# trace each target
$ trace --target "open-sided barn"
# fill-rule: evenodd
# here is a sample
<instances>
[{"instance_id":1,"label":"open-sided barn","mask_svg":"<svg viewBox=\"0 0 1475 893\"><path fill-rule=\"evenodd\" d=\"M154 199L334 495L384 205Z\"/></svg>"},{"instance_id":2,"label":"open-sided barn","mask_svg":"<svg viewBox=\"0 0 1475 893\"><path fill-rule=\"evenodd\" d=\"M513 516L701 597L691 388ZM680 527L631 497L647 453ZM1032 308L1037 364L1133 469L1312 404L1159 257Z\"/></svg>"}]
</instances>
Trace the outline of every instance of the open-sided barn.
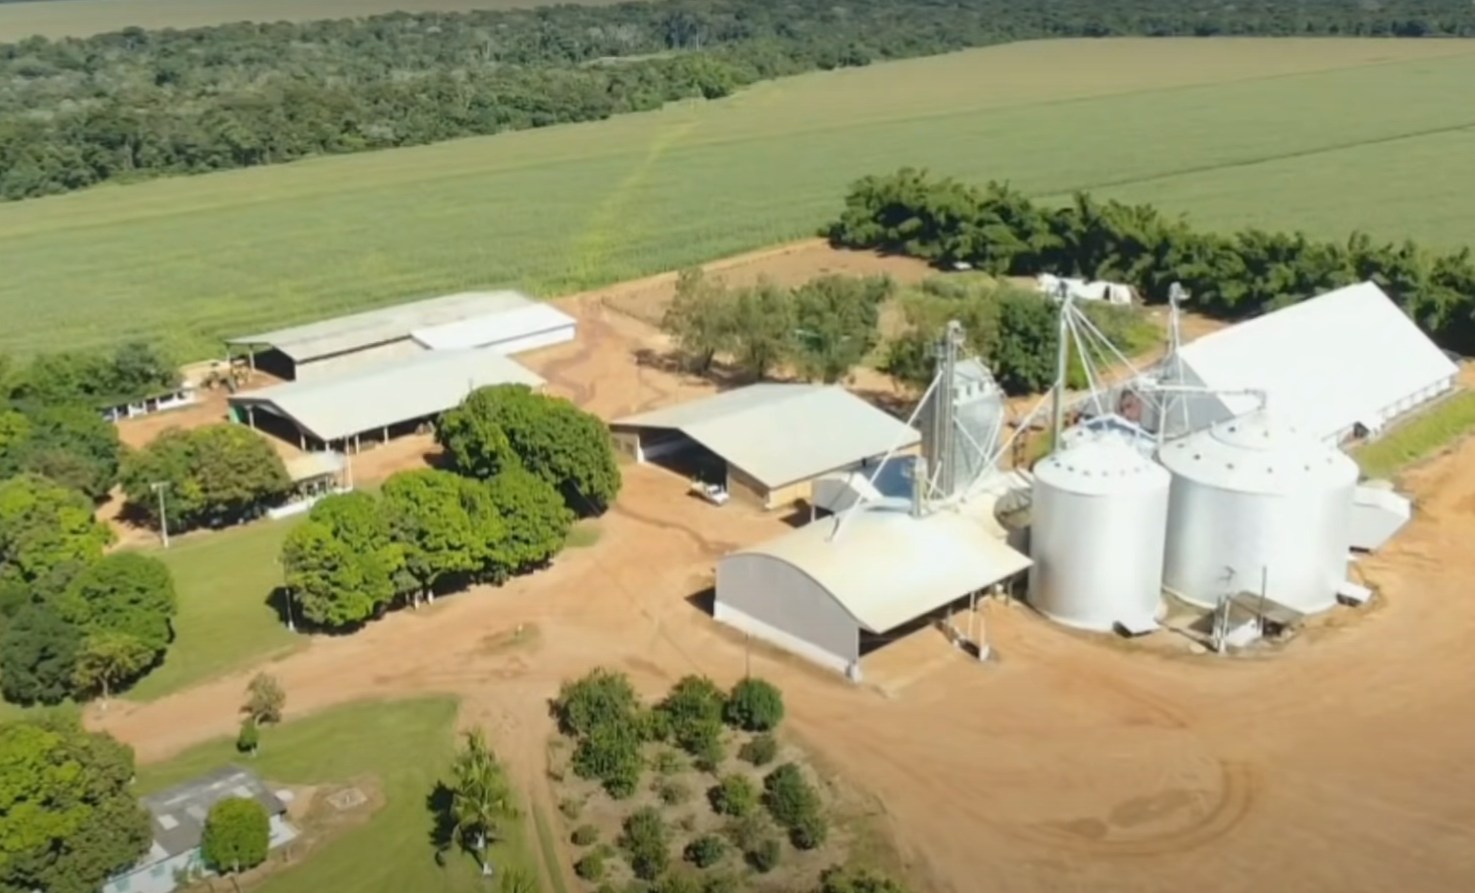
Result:
<instances>
[{"instance_id":1,"label":"open-sided barn","mask_svg":"<svg viewBox=\"0 0 1475 893\"><path fill-rule=\"evenodd\" d=\"M346 449L356 448L361 435L369 434L383 440L408 426L413 426L459 405L469 392L479 387L515 383L541 388L543 379L513 360L493 350L450 350L424 352L370 368L309 381L296 381L229 397L233 420L270 428L305 448L339 445Z\"/></svg>"},{"instance_id":2,"label":"open-sided barn","mask_svg":"<svg viewBox=\"0 0 1475 893\"><path fill-rule=\"evenodd\" d=\"M812 481L826 474L858 467L891 451L914 447L922 437L916 430L838 386L769 383L748 386L691 402L618 419L611 426L616 442L639 462L665 458L678 462L681 456L705 452L719 468L707 473L722 475L731 494L769 509L810 499Z\"/></svg>"},{"instance_id":3,"label":"open-sided barn","mask_svg":"<svg viewBox=\"0 0 1475 893\"><path fill-rule=\"evenodd\" d=\"M1164 378L1177 383L1213 389L1262 389L1275 412L1297 419L1302 429L1334 444L1354 435L1376 434L1392 421L1453 389L1458 368L1375 283L1365 282L1328 293L1205 336L1181 347L1176 358L1165 360ZM1183 394L1166 400L1165 423L1169 436L1186 433L1255 409L1257 397L1243 394Z\"/></svg>"},{"instance_id":4,"label":"open-sided barn","mask_svg":"<svg viewBox=\"0 0 1475 893\"><path fill-rule=\"evenodd\" d=\"M1007 545L992 515L992 501L964 503L918 517L911 512L909 500L887 499L857 507L853 512L806 525L767 542L726 555L717 566L713 618L858 681L864 638L882 635L1019 574L1030 566L1030 559Z\"/></svg>"},{"instance_id":5,"label":"open-sided barn","mask_svg":"<svg viewBox=\"0 0 1475 893\"><path fill-rule=\"evenodd\" d=\"M283 377L299 381L316 380L402 359L431 350L484 348L508 355L572 340L576 332L575 318L514 290L459 293L227 340L228 345L262 352L260 363Z\"/></svg>"}]
</instances>

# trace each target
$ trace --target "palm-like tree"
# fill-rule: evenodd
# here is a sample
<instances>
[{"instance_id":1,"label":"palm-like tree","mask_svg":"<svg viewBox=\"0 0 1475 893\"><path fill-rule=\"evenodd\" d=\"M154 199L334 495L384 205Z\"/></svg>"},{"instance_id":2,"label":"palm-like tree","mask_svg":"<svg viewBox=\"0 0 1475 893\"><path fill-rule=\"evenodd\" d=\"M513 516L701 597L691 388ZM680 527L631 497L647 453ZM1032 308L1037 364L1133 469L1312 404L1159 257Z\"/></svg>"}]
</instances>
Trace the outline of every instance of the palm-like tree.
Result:
<instances>
[{"instance_id":1,"label":"palm-like tree","mask_svg":"<svg viewBox=\"0 0 1475 893\"><path fill-rule=\"evenodd\" d=\"M484 876L492 874L486 853L490 843L499 836L499 821L516 815L510 788L502 769L480 729L467 733L465 747L457 755L454 766L451 812L456 834L472 842Z\"/></svg>"}]
</instances>

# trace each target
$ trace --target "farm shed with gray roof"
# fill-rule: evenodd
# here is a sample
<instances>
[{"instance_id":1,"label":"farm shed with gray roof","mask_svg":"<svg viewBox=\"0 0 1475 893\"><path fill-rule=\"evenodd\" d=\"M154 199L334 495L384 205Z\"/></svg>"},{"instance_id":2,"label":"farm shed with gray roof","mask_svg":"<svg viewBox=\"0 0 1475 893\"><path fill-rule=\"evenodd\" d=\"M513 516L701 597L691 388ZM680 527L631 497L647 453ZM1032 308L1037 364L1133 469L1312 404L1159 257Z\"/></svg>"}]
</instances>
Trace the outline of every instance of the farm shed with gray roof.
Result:
<instances>
[{"instance_id":1,"label":"farm shed with gray roof","mask_svg":"<svg viewBox=\"0 0 1475 893\"><path fill-rule=\"evenodd\" d=\"M517 291L462 292L338 317L297 326L227 339L227 345L255 350L270 348L261 359L264 367L295 381L313 380L413 356L432 349L488 348L507 355L574 339L577 322L570 316Z\"/></svg>"},{"instance_id":2,"label":"farm shed with gray roof","mask_svg":"<svg viewBox=\"0 0 1475 893\"><path fill-rule=\"evenodd\" d=\"M494 350L464 350L427 351L389 363L320 380L292 382L230 396L233 419L266 428L298 442L299 447L342 445L356 447L360 435L400 433L459 405L471 391L484 386L518 384L540 389L545 381L530 370ZM287 422L286 430L269 422L274 419Z\"/></svg>"},{"instance_id":3,"label":"farm shed with gray roof","mask_svg":"<svg viewBox=\"0 0 1475 893\"><path fill-rule=\"evenodd\" d=\"M133 867L110 878L103 886L102 893L167 893L177 887L180 876L207 873L200 850L208 811L219 801L230 798L250 799L258 803L269 818L269 847L275 848L297 837L298 831L286 820L286 807L281 798L253 773L235 766L227 766L177 786L143 798L141 802L151 817L152 842L148 851Z\"/></svg>"},{"instance_id":4,"label":"farm shed with gray roof","mask_svg":"<svg viewBox=\"0 0 1475 893\"><path fill-rule=\"evenodd\" d=\"M716 620L859 681L862 656L868 646L885 643L886 634L1023 572L1032 562L1004 541L1005 533L993 516L994 501L985 499L964 502L921 515L912 514L910 499L884 497L848 512L808 524L769 541L725 555L717 565L713 613Z\"/></svg>"},{"instance_id":5,"label":"farm shed with gray roof","mask_svg":"<svg viewBox=\"0 0 1475 893\"><path fill-rule=\"evenodd\" d=\"M640 462L668 458L674 463L703 451L717 461L707 463L711 470L699 468L699 474L724 476L730 493L770 509L811 498L811 482L822 475L863 466L892 450L909 450L921 442L918 431L838 386L767 383L740 388L695 401L618 419L610 425L617 443Z\"/></svg>"}]
</instances>

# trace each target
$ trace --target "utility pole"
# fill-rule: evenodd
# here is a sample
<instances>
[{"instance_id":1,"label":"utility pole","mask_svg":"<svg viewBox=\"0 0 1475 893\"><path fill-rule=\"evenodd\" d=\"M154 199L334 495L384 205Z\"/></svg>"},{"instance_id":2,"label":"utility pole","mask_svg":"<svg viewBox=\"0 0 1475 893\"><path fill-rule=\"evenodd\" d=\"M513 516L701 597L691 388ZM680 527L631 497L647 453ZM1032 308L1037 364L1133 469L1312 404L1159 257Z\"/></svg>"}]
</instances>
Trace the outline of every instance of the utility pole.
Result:
<instances>
[{"instance_id":1,"label":"utility pole","mask_svg":"<svg viewBox=\"0 0 1475 893\"><path fill-rule=\"evenodd\" d=\"M166 549L170 546L165 496L164 492L171 484L166 481L152 482L149 487L157 494L160 515L162 546Z\"/></svg>"}]
</instances>

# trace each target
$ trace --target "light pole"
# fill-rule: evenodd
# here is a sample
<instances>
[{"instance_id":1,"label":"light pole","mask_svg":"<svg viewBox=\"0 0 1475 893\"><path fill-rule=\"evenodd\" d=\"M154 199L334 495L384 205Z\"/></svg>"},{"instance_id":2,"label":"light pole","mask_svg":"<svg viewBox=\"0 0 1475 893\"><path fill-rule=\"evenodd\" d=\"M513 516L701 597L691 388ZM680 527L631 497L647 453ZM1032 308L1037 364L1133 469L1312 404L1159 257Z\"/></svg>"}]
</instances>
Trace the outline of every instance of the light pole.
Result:
<instances>
[{"instance_id":1,"label":"light pole","mask_svg":"<svg viewBox=\"0 0 1475 893\"><path fill-rule=\"evenodd\" d=\"M164 492L171 484L166 481L152 482L149 487L157 494L159 507L162 543L164 549L170 548L165 496Z\"/></svg>"}]
</instances>

